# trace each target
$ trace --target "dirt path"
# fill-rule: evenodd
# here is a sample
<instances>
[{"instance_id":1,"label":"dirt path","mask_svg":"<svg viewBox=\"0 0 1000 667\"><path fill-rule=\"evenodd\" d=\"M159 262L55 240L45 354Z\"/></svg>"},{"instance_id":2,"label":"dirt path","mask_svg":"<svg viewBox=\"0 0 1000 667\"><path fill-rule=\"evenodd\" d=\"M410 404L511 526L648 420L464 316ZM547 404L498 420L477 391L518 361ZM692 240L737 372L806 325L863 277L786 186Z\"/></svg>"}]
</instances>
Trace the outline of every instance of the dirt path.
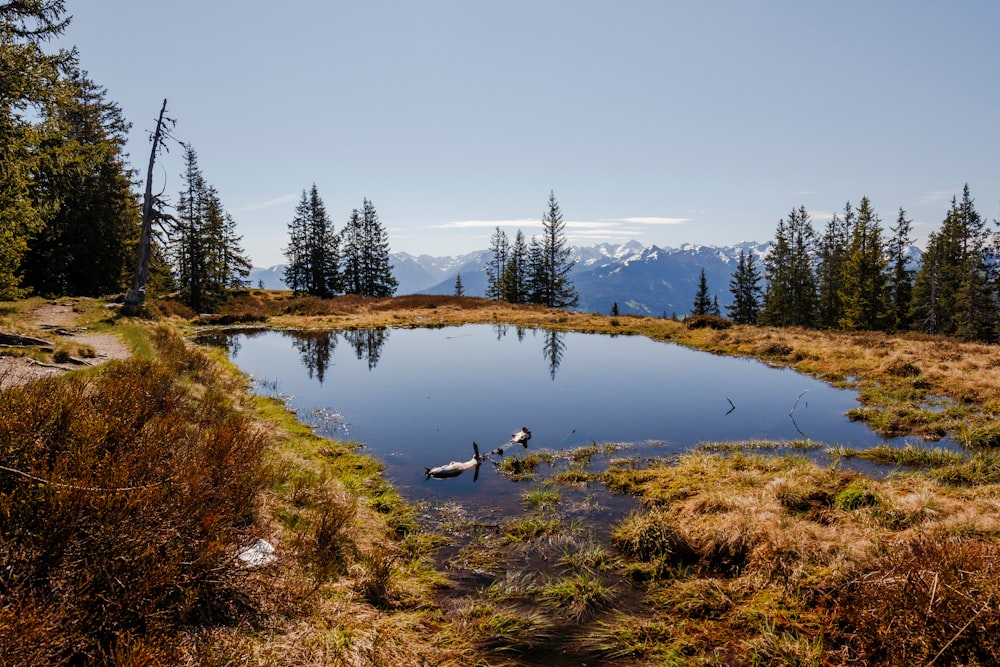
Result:
<instances>
[{"instance_id":1,"label":"dirt path","mask_svg":"<svg viewBox=\"0 0 1000 667\"><path fill-rule=\"evenodd\" d=\"M112 359L124 359L130 356L129 348L119 337L110 333L91 332L76 326L78 317L70 301L40 306L31 312L27 319L29 325L40 332L42 338L50 341L55 345L69 343L75 348L84 347L94 350L94 356L83 359L74 354L76 361L60 363L52 362L41 363L27 357L15 356L0 356L0 389L32 381L43 377L57 375L79 368L83 365L96 365Z\"/></svg>"}]
</instances>

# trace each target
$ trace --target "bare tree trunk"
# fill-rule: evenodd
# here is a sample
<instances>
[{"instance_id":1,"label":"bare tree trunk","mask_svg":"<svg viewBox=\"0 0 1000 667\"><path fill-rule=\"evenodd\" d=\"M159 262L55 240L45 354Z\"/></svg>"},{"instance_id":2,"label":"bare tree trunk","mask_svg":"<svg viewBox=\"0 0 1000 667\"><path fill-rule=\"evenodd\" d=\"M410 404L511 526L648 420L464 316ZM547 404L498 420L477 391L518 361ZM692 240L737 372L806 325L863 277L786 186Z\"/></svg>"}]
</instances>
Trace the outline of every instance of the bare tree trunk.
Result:
<instances>
[{"instance_id":1,"label":"bare tree trunk","mask_svg":"<svg viewBox=\"0 0 1000 667\"><path fill-rule=\"evenodd\" d=\"M129 310L135 310L142 307L144 303L149 274L149 267L151 251L152 227L155 215L154 208L154 199L152 193L152 185L154 166L156 155L162 140L162 132L167 100L164 99L154 133L148 166L142 213L142 222L140 239L137 254L137 262L134 282L125 299L125 307Z\"/></svg>"}]
</instances>

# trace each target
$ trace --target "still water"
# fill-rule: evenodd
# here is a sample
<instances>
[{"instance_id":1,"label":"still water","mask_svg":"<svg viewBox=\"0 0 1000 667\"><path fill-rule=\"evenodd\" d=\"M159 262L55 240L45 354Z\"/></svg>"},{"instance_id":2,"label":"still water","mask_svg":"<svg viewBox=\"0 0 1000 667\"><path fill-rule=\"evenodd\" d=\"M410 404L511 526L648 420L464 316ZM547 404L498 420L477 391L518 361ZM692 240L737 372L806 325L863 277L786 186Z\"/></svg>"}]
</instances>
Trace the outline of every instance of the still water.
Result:
<instances>
[{"instance_id":1,"label":"still water","mask_svg":"<svg viewBox=\"0 0 1000 667\"><path fill-rule=\"evenodd\" d=\"M819 443L867 447L884 441L864 425L849 421L843 413L857 405L856 392L834 388L806 376L748 359L717 356L637 336L612 336L481 325L431 329L386 329L343 331L250 331L206 338L204 342L226 345L234 361L256 380L259 391L284 396L300 418L330 436L360 441L387 466L386 475L409 499L434 500L504 493L511 485L488 464L449 480L424 479L426 468L471 458L473 440L484 453L502 444L523 425L532 429L529 450L565 451L593 443L627 443L629 455L668 456L705 442L810 439ZM524 455L519 447L508 448L507 455Z\"/></svg>"},{"instance_id":2,"label":"still water","mask_svg":"<svg viewBox=\"0 0 1000 667\"><path fill-rule=\"evenodd\" d=\"M857 404L854 391L836 389L806 376L751 360L713 355L636 336L614 336L518 329L504 326L470 325L449 328L330 331L260 331L233 333L202 340L227 346L234 361L256 380L259 390L284 396L302 420L335 437L359 441L387 466L386 476L413 501L482 497L508 492L511 483L485 463L476 479L471 471L449 480L425 479L425 468L471 458L473 440L483 452L503 444L522 425L532 429L529 450L563 451L594 443L629 443L629 455L668 456L705 442L810 439L819 443L867 447L884 441L864 425L849 421L843 414ZM508 449L507 455L524 455L519 447Z\"/></svg>"}]
</instances>

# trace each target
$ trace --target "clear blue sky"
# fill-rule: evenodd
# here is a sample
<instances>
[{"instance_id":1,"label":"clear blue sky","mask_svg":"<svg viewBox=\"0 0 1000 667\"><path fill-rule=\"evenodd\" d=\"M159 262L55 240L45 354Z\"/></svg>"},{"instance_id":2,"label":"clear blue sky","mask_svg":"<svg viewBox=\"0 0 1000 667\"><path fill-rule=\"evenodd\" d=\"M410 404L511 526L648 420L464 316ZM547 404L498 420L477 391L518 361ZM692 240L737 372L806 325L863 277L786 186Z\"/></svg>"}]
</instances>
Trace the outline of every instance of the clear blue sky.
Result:
<instances>
[{"instance_id":1,"label":"clear blue sky","mask_svg":"<svg viewBox=\"0 0 1000 667\"><path fill-rule=\"evenodd\" d=\"M495 225L536 233L550 190L557 195L574 246L628 240L673 247L688 243L724 245L772 239L776 223L794 207L806 206L820 231L831 213L868 195L887 228L904 207L921 239L941 224L951 198L968 182L981 215L1000 218L1000 4L994 0L965 1L641 0L447 0L286 0L67 0L74 19L61 43L77 45L83 68L120 104L133 129L129 147L132 164L144 174L150 131L163 98L177 121L175 135L195 146L204 175L239 224L246 250L258 267L281 263L289 221L301 192L315 183L338 230L367 196L388 230L392 251L449 256L486 248ZM179 148L164 160L157 186L175 197L182 184Z\"/></svg>"}]
</instances>

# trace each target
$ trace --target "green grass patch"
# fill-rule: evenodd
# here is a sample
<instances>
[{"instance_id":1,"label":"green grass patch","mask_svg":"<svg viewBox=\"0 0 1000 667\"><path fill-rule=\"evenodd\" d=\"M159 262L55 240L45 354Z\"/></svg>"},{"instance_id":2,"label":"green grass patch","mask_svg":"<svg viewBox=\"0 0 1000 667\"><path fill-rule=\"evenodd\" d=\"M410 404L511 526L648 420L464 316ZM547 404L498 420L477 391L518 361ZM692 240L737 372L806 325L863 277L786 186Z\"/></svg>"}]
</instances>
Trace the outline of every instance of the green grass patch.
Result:
<instances>
[{"instance_id":1,"label":"green grass patch","mask_svg":"<svg viewBox=\"0 0 1000 667\"><path fill-rule=\"evenodd\" d=\"M840 446L829 448L827 453L836 458L857 458L887 465L923 468L929 468L958 465L962 463L965 458L962 453L944 449L939 447L931 449L908 444L901 448L884 445L879 445L865 449L859 449Z\"/></svg>"},{"instance_id":2,"label":"green grass patch","mask_svg":"<svg viewBox=\"0 0 1000 667\"><path fill-rule=\"evenodd\" d=\"M522 457L516 457L512 456L504 458L494 464L497 470L506 477L515 480L524 480L533 479L538 468L544 463L551 463L551 456L538 453L533 453Z\"/></svg>"},{"instance_id":3,"label":"green grass patch","mask_svg":"<svg viewBox=\"0 0 1000 667\"><path fill-rule=\"evenodd\" d=\"M712 452L733 453L742 452L787 450L808 451L820 449L822 445L809 440L779 441L769 441L751 440L753 441L729 442L712 442L700 443L696 448L701 451Z\"/></svg>"},{"instance_id":4,"label":"green grass patch","mask_svg":"<svg viewBox=\"0 0 1000 667\"><path fill-rule=\"evenodd\" d=\"M547 486L542 486L529 490L522 495L523 500L529 507L537 509L551 509L558 505L561 500L561 495L558 490Z\"/></svg>"},{"instance_id":5,"label":"green grass patch","mask_svg":"<svg viewBox=\"0 0 1000 667\"><path fill-rule=\"evenodd\" d=\"M539 587L538 592L539 597L546 605L575 620L586 618L609 606L616 596L615 590L598 577L588 572L579 572L570 576L557 579L546 583Z\"/></svg>"},{"instance_id":6,"label":"green grass patch","mask_svg":"<svg viewBox=\"0 0 1000 667\"><path fill-rule=\"evenodd\" d=\"M559 532L562 526L560 519L556 518L546 518L534 515L510 519L503 526L503 534L508 543L524 543Z\"/></svg>"}]
</instances>

